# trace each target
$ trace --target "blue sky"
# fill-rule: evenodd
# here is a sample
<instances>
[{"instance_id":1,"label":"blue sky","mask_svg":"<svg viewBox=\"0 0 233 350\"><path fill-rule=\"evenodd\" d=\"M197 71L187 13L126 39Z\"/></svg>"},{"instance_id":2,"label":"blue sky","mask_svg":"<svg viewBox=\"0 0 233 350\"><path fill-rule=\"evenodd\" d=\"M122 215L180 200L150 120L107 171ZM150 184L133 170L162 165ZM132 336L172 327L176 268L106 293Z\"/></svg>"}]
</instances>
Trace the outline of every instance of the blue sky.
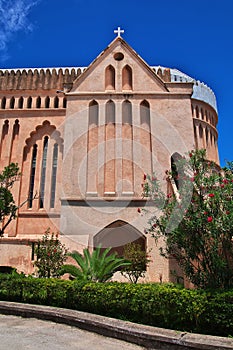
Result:
<instances>
[{"instance_id":1,"label":"blue sky","mask_svg":"<svg viewBox=\"0 0 233 350\"><path fill-rule=\"evenodd\" d=\"M118 25L125 29L124 39L151 65L158 65L177 68L198 80L203 81L212 88L217 97L219 116L219 148L221 164L224 165L224 160L233 160L233 139L232 135L233 97L233 0L197 0L193 1L183 0L118 0L114 1L100 0L72 0L66 1L56 0L0 0L0 68L38 67L87 66L115 37L113 31Z\"/></svg>"}]
</instances>

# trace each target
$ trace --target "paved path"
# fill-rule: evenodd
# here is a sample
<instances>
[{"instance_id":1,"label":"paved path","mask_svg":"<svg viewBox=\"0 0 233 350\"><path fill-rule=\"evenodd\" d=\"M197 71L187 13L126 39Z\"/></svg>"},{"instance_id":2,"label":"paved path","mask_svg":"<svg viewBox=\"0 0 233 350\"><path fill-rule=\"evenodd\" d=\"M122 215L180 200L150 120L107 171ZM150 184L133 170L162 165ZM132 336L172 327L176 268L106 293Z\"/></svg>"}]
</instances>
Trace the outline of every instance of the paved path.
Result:
<instances>
[{"instance_id":1,"label":"paved path","mask_svg":"<svg viewBox=\"0 0 233 350\"><path fill-rule=\"evenodd\" d=\"M146 348L115 339L104 337L100 335L81 330L77 328L48 321L44 321L32 318L24 318L16 316L10 316L0 315L0 350L142 350Z\"/></svg>"}]
</instances>

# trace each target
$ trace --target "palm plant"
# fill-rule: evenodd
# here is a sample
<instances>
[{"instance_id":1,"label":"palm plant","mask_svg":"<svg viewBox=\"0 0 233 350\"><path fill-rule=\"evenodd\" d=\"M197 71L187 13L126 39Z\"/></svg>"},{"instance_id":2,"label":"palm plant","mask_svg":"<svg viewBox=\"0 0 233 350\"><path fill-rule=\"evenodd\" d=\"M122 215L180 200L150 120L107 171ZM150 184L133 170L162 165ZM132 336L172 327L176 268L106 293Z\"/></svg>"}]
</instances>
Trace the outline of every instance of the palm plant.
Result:
<instances>
[{"instance_id":1,"label":"palm plant","mask_svg":"<svg viewBox=\"0 0 233 350\"><path fill-rule=\"evenodd\" d=\"M111 278L116 270L121 267L130 265L130 262L129 262L123 258L117 256L117 253L109 254L111 247L101 251L101 246L95 248L91 254L88 248L83 250L83 255L77 252L73 252L68 254L70 256L75 260L78 266L67 264L63 265L61 269L61 274L69 273L73 278L78 279L84 281L101 282L105 282Z\"/></svg>"}]
</instances>

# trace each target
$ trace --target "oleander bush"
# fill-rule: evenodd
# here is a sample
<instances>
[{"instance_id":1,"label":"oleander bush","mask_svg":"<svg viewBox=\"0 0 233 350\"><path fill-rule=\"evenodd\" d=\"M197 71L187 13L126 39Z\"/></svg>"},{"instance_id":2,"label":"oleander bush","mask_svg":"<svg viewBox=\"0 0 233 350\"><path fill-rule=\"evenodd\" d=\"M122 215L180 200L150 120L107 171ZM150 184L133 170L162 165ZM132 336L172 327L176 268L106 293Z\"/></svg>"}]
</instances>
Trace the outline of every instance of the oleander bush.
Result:
<instances>
[{"instance_id":1,"label":"oleander bush","mask_svg":"<svg viewBox=\"0 0 233 350\"><path fill-rule=\"evenodd\" d=\"M113 282L105 283L91 283L53 279L44 279L14 275L0 274L0 300L47 305L89 312L139 323L183 331L224 336L233 336L233 290L223 292L217 291L189 290L173 284L133 284Z\"/></svg>"}]
</instances>

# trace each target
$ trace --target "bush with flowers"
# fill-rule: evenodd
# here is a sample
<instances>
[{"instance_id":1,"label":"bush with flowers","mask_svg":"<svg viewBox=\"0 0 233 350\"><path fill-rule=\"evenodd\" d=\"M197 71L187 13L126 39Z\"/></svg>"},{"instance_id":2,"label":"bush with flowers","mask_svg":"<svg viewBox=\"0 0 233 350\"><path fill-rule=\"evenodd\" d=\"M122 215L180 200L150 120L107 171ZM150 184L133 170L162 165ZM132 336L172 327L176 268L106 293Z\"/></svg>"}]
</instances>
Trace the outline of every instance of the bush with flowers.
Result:
<instances>
[{"instance_id":1,"label":"bush with flowers","mask_svg":"<svg viewBox=\"0 0 233 350\"><path fill-rule=\"evenodd\" d=\"M60 276L60 270L67 258L67 250L63 244L59 241L58 234L55 235L54 233L50 234L49 228L45 233L40 241L39 241L35 251L37 258L34 264L37 268L36 274L40 277L45 278L56 277Z\"/></svg>"},{"instance_id":2,"label":"bush with flowers","mask_svg":"<svg viewBox=\"0 0 233 350\"><path fill-rule=\"evenodd\" d=\"M230 162L227 167L221 169L214 163L207 160L205 150L190 151L188 158L182 158L177 161L175 174L179 183L178 196L177 193L165 195L160 189L160 185L155 177L146 176L144 183L144 195L151 198L155 201L155 205L159 210L155 210L155 214L150 218L148 231L157 241L160 236L164 237L166 241L166 249L160 248L161 254L168 258L172 257L178 262L184 273L195 286L199 288L229 288L233 287L233 174ZM174 172L168 173L168 180L174 177Z\"/></svg>"}]
</instances>

